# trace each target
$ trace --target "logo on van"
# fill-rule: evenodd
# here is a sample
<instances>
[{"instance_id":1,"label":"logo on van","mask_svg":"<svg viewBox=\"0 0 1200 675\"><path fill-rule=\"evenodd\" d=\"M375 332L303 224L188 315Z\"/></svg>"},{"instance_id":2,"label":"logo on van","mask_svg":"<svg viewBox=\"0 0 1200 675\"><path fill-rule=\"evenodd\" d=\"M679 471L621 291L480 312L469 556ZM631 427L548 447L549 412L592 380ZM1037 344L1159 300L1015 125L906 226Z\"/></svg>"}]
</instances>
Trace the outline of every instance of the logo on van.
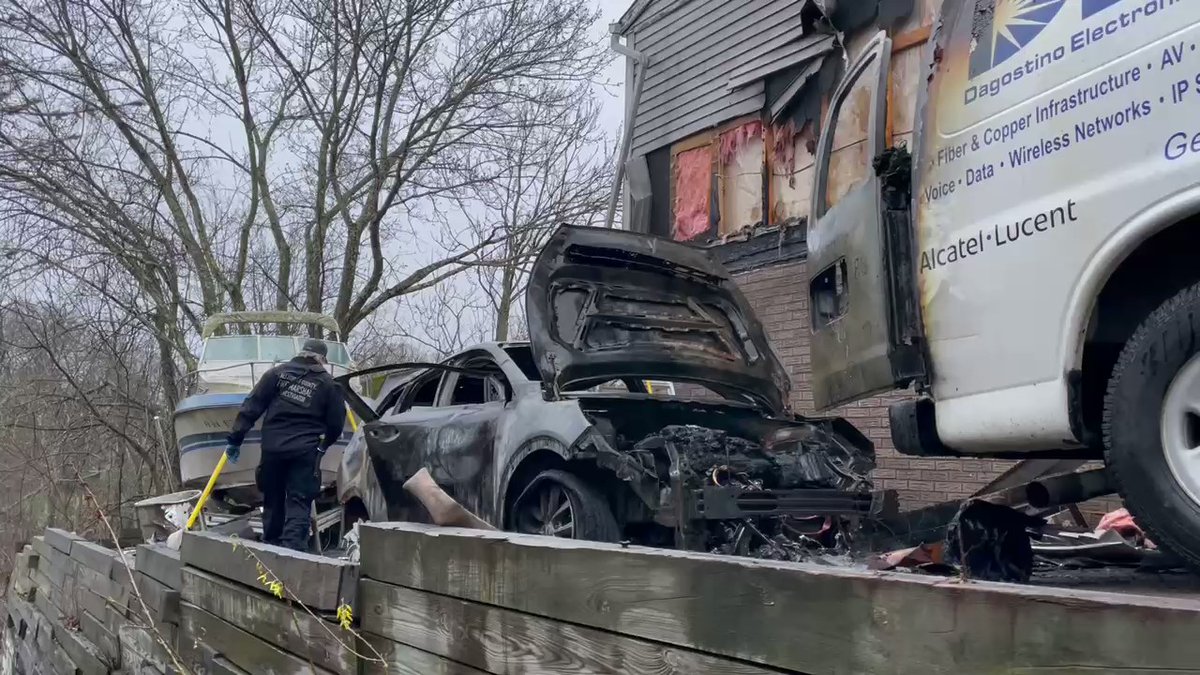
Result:
<instances>
[{"instance_id":1,"label":"logo on van","mask_svg":"<svg viewBox=\"0 0 1200 675\"><path fill-rule=\"evenodd\" d=\"M1082 8L1083 18L1086 19L1112 6L1124 1L1125 0L1082 0Z\"/></svg>"},{"instance_id":2,"label":"logo on van","mask_svg":"<svg viewBox=\"0 0 1200 675\"><path fill-rule=\"evenodd\" d=\"M970 77L973 79L1004 63L1016 55L1049 25L1067 0L977 0L973 30L974 46L970 61ZM1084 0L1085 4L1104 5L1093 9L1093 13L1121 0Z\"/></svg>"}]
</instances>

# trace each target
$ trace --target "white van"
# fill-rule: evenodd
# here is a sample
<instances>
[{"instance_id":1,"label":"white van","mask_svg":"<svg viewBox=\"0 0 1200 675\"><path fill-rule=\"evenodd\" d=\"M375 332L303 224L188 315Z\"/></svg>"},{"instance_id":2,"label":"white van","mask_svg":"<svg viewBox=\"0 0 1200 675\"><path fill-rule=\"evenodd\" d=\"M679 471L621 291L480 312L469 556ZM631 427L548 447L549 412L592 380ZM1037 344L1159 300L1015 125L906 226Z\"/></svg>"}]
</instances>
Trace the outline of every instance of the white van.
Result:
<instances>
[{"instance_id":1,"label":"white van","mask_svg":"<svg viewBox=\"0 0 1200 675\"><path fill-rule=\"evenodd\" d=\"M1200 566L1200 0L947 0L930 42L912 147L911 184L900 157L885 153L890 43L883 33L864 49L832 100L818 151L809 244L814 394L819 407L830 408L880 391L913 386L921 396L892 408L893 437L900 452L913 455L1096 459L1105 461L1120 493L1151 538ZM855 130L866 131L862 151L848 152ZM883 152L881 174L869 166Z\"/></svg>"}]
</instances>

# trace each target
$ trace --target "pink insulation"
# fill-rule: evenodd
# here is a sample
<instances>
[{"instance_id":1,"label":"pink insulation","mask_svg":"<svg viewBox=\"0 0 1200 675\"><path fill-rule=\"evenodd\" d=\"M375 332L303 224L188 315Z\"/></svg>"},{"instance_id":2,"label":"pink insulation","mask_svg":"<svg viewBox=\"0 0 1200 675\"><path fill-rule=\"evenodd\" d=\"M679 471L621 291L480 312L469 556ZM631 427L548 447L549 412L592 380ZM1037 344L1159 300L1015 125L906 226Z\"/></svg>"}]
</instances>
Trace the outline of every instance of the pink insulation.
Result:
<instances>
[{"instance_id":1,"label":"pink insulation","mask_svg":"<svg viewBox=\"0 0 1200 675\"><path fill-rule=\"evenodd\" d=\"M720 135L721 157L722 164L729 164L742 146L752 139L762 138L763 132L763 122L755 120Z\"/></svg>"},{"instance_id":2,"label":"pink insulation","mask_svg":"<svg viewBox=\"0 0 1200 675\"><path fill-rule=\"evenodd\" d=\"M807 154L806 165L816 153L813 123L811 121L805 122L802 128L798 128L794 121L790 120L782 125L776 125L772 127L773 147L773 169L777 174L789 176L789 184L795 188L795 176L797 169L797 157L799 142L804 141L804 149Z\"/></svg>"},{"instance_id":3,"label":"pink insulation","mask_svg":"<svg viewBox=\"0 0 1200 675\"><path fill-rule=\"evenodd\" d=\"M712 151L710 147L703 147L680 153L675 157L675 170L672 238L678 241L689 241L705 233L711 227L709 214L712 178Z\"/></svg>"}]
</instances>

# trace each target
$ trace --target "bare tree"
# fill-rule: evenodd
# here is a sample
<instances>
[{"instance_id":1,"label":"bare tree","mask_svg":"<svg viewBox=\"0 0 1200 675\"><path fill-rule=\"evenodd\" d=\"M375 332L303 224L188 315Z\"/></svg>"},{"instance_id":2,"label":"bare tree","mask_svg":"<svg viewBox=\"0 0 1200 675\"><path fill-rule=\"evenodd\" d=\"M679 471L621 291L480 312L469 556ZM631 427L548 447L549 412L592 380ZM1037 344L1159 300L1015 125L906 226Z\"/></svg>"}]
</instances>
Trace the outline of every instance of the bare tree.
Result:
<instances>
[{"instance_id":1,"label":"bare tree","mask_svg":"<svg viewBox=\"0 0 1200 675\"><path fill-rule=\"evenodd\" d=\"M46 517L71 519L80 512L56 471L65 452L74 466L103 475L86 479L118 507L140 492L169 489L178 479L178 460L169 420L191 370L202 322L216 312L247 309L296 309L329 313L381 358L411 350L441 353L491 332L484 298L466 295L464 286L442 283L469 269L510 288L498 304L510 308L519 288L519 272L545 223L574 217L525 197L506 201L500 195L526 191L527 172L550 161L526 156L556 142L553 131L594 124L594 112L571 118L583 102L580 86L594 78L607 60L601 44L588 36L597 15L589 0L148 0L0 0L0 299L0 374L7 379L0 393L0 451L13 471L0 480L49 493ZM393 330L372 333L406 305L420 308L427 320L420 345ZM460 208L471 201L513 216L485 217ZM562 154L585 156L584 145L559 144Z\"/></svg>"},{"instance_id":2,"label":"bare tree","mask_svg":"<svg viewBox=\"0 0 1200 675\"><path fill-rule=\"evenodd\" d=\"M0 503L0 538L11 544L47 524L65 525L86 533L96 507L86 504L73 469L79 469L103 502L95 506L130 517L133 500L169 490L179 482L177 460L165 451L161 422L170 415L154 403L162 400L154 358L155 346L142 330L126 325L100 304L75 296L9 304L0 312L0 350L5 354L0 363L0 486L9 499Z\"/></svg>"},{"instance_id":3,"label":"bare tree","mask_svg":"<svg viewBox=\"0 0 1200 675\"><path fill-rule=\"evenodd\" d=\"M504 232L487 232L446 255L407 268L391 262L416 249L412 214L435 199L494 179L508 138L522 134L530 119L519 114L532 103L547 108L569 105L576 83L591 78L603 64L602 51L587 35L596 14L581 0L379 0L311 3L306 0L190 0L181 10L147 0L2 0L0 58L13 65L15 105L0 127L0 184L9 222L27 231L35 224L103 255L126 274L158 314L154 328L168 344L185 353L176 322L193 332L203 316L228 308L244 310L253 277L272 285L273 306L332 312L348 333L384 304L470 267ZM241 138L227 138L211 129L235 124ZM256 248L266 250L271 270L254 261ZM74 271L75 265L53 256L46 261Z\"/></svg>"},{"instance_id":4,"label":"bare tree","mask_svg":"<svg viewBox=\"0 0 1200 675\"><path fill-rule=\"evenodd\" d=\"M590 90L583 86L574 92L575 104L555 107L535 103L523 107L519 130L499 154L500 176L476 190L473 199L462 204L462 210L480 239L486 239L485 233L501 233L497 241L486 249L488 263L475 267L481 295L488 301L493 317L492 339L499 341L509 340L524 327L513 323L520 313L529 266L558 224L601 225L608 188L612 180L612 160L597 122L598 109Z\"/></svg>"},{"instance_id":5,"label":"bare tree","mask_svg":"<svg viewBox=\"0 0 1200 675\"><path fill-rule=\"evenodd\" d=\"M406 319L401 325L405 341L440 359L462 351L488 339L492 316L488 302L466 279L457 279L437 286L424 293L414 295L406 305Z\"/></svg>"}]
</instances>

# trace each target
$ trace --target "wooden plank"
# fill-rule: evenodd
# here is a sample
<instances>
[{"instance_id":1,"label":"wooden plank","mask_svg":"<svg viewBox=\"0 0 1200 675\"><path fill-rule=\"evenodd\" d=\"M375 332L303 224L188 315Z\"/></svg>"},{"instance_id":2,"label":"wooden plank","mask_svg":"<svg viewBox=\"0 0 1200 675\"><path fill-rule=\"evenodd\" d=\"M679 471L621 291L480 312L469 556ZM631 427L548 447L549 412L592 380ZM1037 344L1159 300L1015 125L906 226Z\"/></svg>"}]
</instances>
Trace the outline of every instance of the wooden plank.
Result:
<instances>
[{"instance_id":1,"label":"wooden plank","mask_svg":"<svg viewBox=\"0 0 1200 675\"><path fill-rule=\"evenodd\" d=\"M11 574L11 589L14 594L23 599L30 600L36 586L32 575L37 569L30 567L30 557L37 558L31 553L29 554L19 554L16 564Z\"/></svg>"},{"instance_id":2,"label":"wooden plank","mask_svg":"<svg viewBox=\"0 0 1200 675\"><path fill-rule=\"evenodd\" d=\"M708 672L736 675L760 675L783 672L590 628L563 623L541 617L432 594L364 579L359 583L363 630L490 672L506 672L510 668L522 673L601 672L646 673L687 675Z\"/></svg>"},{"instance_id":3,"label":"wooden plank","mask_svg":"<svg viewBox=\"0 0 1200 675\"><path fill-rule=\"evenodd\" d=\"M88 567L80 567L75 570L75 578L80 590L85 589L107 600L116 605L125 605L131 592L115 581Z\"/></svg>"},{"instance_id":4,"label":"wooden plank","mask_svg":"<svg viewBox=\"0 0 1200 675\"><path fill-rule=\"evenodd\" d=\"M136 555L132 552L126 552L126 562L128 566L124 564L119 567L114 569L113 581L131 594L135 588L136 566Z\"/></svg>"},{"instance_id":5,"label":"wooden plank","mask_svg":"<svg viewBox=\"0 0 1200 675\"><path fill-rule=\"evenodd\" d=\"M37 568L40 556L33 548L32 544L26 544L23 548L22 553L27 556L28 564L28 568L31 570Z\"/></svg>"},{"instance_id":6,"label":"wooden plank","mask_svg":"<svg viewBox=\"0 0 1200 675\"><path fill-rule=\"evenodd\" d=\"M181 584L181 573L182 563L179 551L171 550L166 545L142 545L138 547L136 570L162 583L171 588L178 590Z\"/></svg>"},{"instance_id":7,"label":"wooden plank","mask_svg":"<svg viewBox=\"0 0 1200 675\"><path fill-rule=\"evenodd\" d=\"M48 552L42 556L39 566L39 571L46 575L55 585L61 588L65 579L66 574L73 568L71 563L69 557L56 549L50 548Z\"/></svg>"},{"instance_id":8,"label":"wooden plank","mask_svg":"<svg viewBox=\"0 0 1200 675\"><path fill-rule=\"evenodd\" d=\"M389 523L360 526L362 574L372 579L784 669L835 674L919 672L952 674L1026 668L1156 669L1184 673L1200 673L1200 643L1190 637L1200 630L1200 602L1175 598L1147 597L952 580L804 564L785 563L501 533Z\"/></svg>"},{"instance_id":9,"label":"wooden plank","mask_svg":"<svg viewBox=\"0 0 1200 675\"><path fill-rule=\"evenodd\" d=\"M32 675L34 673L42 673L40 666L45 660L37 654L34 645L27 642L20 642L17 648L17 668L16 673L24 673Z\"/></svg>"},{"instance_id":10,"label":"wooden plank","mask_svg":"<svg viewBox=\"0 0 1200 675\"><path fill-rule=\"evenodd\" d=\"M350 673L357 671L357 660L354 654L354 634L342 630L338 625L315 618L299 605L293 606L266 594L189 567L183 570L182 600L223 619L233 625L300 657L311 660L317 665L336 672Z\"/></svg>"},{"instance_id":11,"label":"wooden plank","mask_svg":"<svg viewBox=\"0 0 1200 675\"><path fill-rule=\"evenodd\" d=\"M190 639L202 640L233 664L251 673L293 674L306 673L330 673L326 669L311 666L307 661L284 651L254 636L189 603L181 603L181 632Z\"/></svg>"},{"instance_id":12,"label":"wooden plank","mask_svg":"<svg viewBox=\"0 0 1200 675\"><path fill-rule=\"evenodd\" d=\"M31 560L36 561L37 557L30 546L26 545L23 550L14 555L13 572L19 572L26 575L32 568L36 567L36 564L31 564Z\"/></svg>"},{"instance_id":13,"label":"wooden plank","mask_svg":"<svg viewBox=\"0 0 1200 675\"><path fill-rule=\"evenodd\" d=\"M69 555L52 546L43 540L41 544L41 550L35 549L38 554L40 559L48 561L52 565L57 565L61 567L69 557Z\"/></svg>"},{"instance_id":14,"label":"wooden plank","mask_svg":"<svg viewBox=\"0 0 1200 675\"><path fill-rule=\"evenodd\" d=\"M220 577L254 587L261 587L257 562L261 564L279 579L290 596L315 610L334 611L343 602L353 605L357 582L357 565L347 562L209 533L188 532L184 535L181 554L183 563Z\"/></svg>"},{"instance_id":15,"label":"wooden plank","mask_svg":"<svg viewBox=\"0 0 1200 675\"><path fill-rule=\"evenodd\" d=\"M149 618L156 627L161 623L172 624L179 624L179 592L159 582L139 573L135 577L138 591L146 607L143 610L142 603L135 597L129 600L133 618L145 620L145 609L148 609L151 615Z\"/></svg>"},{"instance_id":16,"label":"wooden plank","mask_svg":"<svg viewBox=\"0 0 1200 675\"><path fill-rule=\"evenodd\" d=\"M179 648L179 655L183 665L192 672L207 675L248 675L247 671L240 668L227 660L214 649L200 640L183 640Z\"/></svg>"},{"instance_id":17,"label":"wooden plank","mask_svg":"<svg viewBox=\"0 0 1200 675\"><path fill-rule=\"evenodd\" d=\"M43 557L47 555L51 547L45 540L44 535L37 535L32 538L31 544L34 551L39 557Z\"/></svg>"},{"instance_id":18,"label":"wooden plank","mask_svg":"<svg viewBox=\"0 0 1200 675\"><path fill-rule=\"evenodd\" d=\"M71 555L72 547L75 541L81 540L81 537L72 532L68 532L58 528L47 528L44 532L45 543L67 556Z\"/></svg>"},{"instance_id":19,"label":"wooden plank","mask_svg":"<svg viewBox=\"0 0 1200 675\"><path fill-rule=\"evenodd\" d=\"M120 555L114 550L105 547L97 543L80 540L73 543L70 555L72 559L81 565L100 574L104 579L111 579L114 566Z\"/></svg>"},{"instance_id":20,"label":"wooden plank","mask_svg":"<svg viewBox=\"0 0 1200 675\"><path fill-rule=\"evenodd\" d=\"M129 624L123 627L117 632L121 649L121 663L123 672L141 675L164 675L170 668L171 661L161 646L157 642L149 629Z\"/></svg>"},{"instance_id":21,"label":"wooden plank","mask_svg":"<svg viewBox=\"0 0 1200 675\"><path fill-rule=\"evenodd\" d=\"M109 675L112 664L108 658L80 632L62 627L56 627L54 633L55 640L67 654L78 670L83 675Z\"/></svg>"},{"instance_id":22,"label":"wooden plank","mask_svg":"<svg viewBox=\"0 0 1200 675\"><path fill-rule=\"evenodd\" d=\"M43 570L33 570L30 576L37 594L44 595L49 594L53 592L57 592L58 588L50 580Z\"/></svg>"},{"instance_id":23,"label":"wooden plank","mask_svg":"<svg viewBox=\"0 0 1200 675\"><path fill-rule=\"evenodd\" d=\"M110 664L119 665L120 661L120 649L118 639L102 621L88 611L84 610L79 617L81 633L90 643L96 647L99 653L105 657Z\"/></svg>"},{"instance_id":24,"label":"wooden plank","mask_svg":"<svg viewBox=\"0 0 1200 675\"><path fill-rule=\"evenodd\" d=\"M63 614L56 602L54 598L54 594L50 592L38 592L35 596L34 604L38 611L46 617L50 618L56 621L60 620Z\"/></svg>"},{"instance_id":25,"label":"wooden plank","mask_svg":"<svg viewBox=\"0 0 1200 675\"><path fill-rule=\"evenodd\" d=\"M383 637L364 633L363 637L370 646L383 657L383 665L375 661L364 662L363 675L486 675L486 672L388 639ZM361 653L374 654L371 649L364 647Z\"/></svg>"},{"instance_id":26,"label":"wooden plank","mask_svg":"<svg viewBox=\"0 0 1200 675\"><path fill-rule=\"evenodd\" d=\"M78 667L78 664L74 663L65 649L60 645L56 643L51 643L48 648L42 655L52 668L52 672L62 674L79 675L77 674L84 669Z\"/></svg>"},{"instance_id":27,"label":"wooden plank","mask_svg":"<svg viewBox=\"0 0 1200 675\"><path fill-rule=\"evenodd\" d=\"M96 617L108 617L108 602L102 597L85 588L79 590L78 597L78 604L81 612L90 613Z\"/></svg>"},{"instance_id":28,"label":"wooden plank","mask_svg":"<svg viewBox=\"0 0 1200 675\"><path fill-rule=\"evenodd\" d=\"M38 627L35 639L36 651L43 654L48 654L54 648L55 644L53 636L53 626L50 621L43 615L38 618Z\"/></svg>"},{"instance_id":29,"label":"wooden plank","mask_svg":"<svg viewBox=\"0 0 1200 675\"><path fill-rule=\"evenodd\" d=\"M18 599L9 599L7 603L10 613L14 615L15 629L15 634L20 640L31 641L36 637L37 623L34 614L35 608L32 603Z\"/></svg>"}]
</instances>

